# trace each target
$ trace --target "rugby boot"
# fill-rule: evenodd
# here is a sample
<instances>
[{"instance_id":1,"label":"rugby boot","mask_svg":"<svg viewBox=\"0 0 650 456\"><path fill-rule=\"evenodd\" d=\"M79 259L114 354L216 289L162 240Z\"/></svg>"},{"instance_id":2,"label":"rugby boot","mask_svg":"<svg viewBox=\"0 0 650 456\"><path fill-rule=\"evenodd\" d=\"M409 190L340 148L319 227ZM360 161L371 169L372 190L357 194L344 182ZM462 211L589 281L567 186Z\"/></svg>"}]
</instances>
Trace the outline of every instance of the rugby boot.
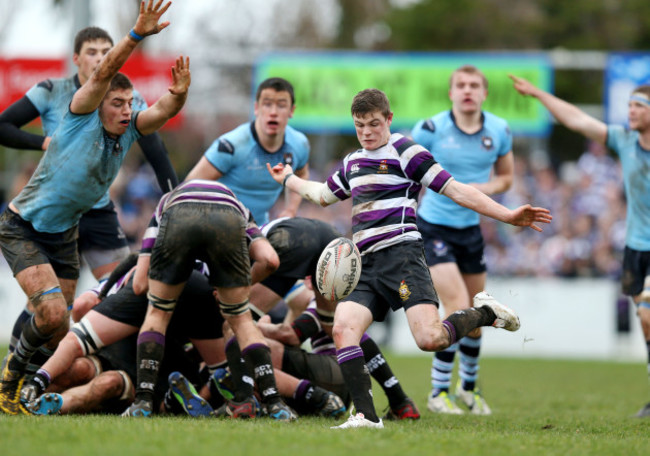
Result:
<instances>
[{"instance_id":1,"label":"rugby boot","mask_svg":"<svg viewBox=\"0 0 650 456\"><path fill-rule=\"evenodd\" d=\"M153 409L153 405L149 402L144 400L140 400L136 399L135 402L124 411L121 416L124 417L151 417Z\"/></svg>"},{"instance_id":2,"label":"rugby boot","mask_svg":"<svg viewBox=\"0 0 650 456\"><path fill-rule=\"evenodd\" d=\"M228 400L215 412L215 416L220 417L226 417L238 419L250 419L255 418L260 414L259 404L256 398L252 396L242 401L238 402L234 400Z\"/></svg>"},{"instance_id":3,"label":"rugby boot","mask_svg":"<svg viewBox=\"0 0 650 456\"><path fill-rule=\"evenodd\" d=\"M366 419L363 413L360 412L355 415L351 415L346 422L337 426L333 426L329 429L341 429L364 428L383 429L384 427L383 422L380 418L380 421L376 423Z\"/></svg>"},{"instance_id":4,"label":"rugby boot","mask_svg":"<svg viewBox=\"0 0 650 456\"><path fill-rule=\"evenodd\" d=\"M436 396L431 395L428 399L427 406L428 410L435 413L450 414L460 415L464 413L455 403L446 391L440 391Z\"/></svg>"},{"instance_id":5,"label":"rugby boot","mask_svg":"<svg viewBox=\"0 0 650 456\"><path fill-rule=\"evenodd\" d=\"M12 415L23 414L24 409L21 405L19 400L22 387L25 379L24 374L9 369L10 361L14 355L12 353L8 355L7 360L2 371L0 381L0 411L6 414Z\"/></svg>"},{"instance_id":6,"label":"rugby boot","mask_svg":"<svg viewBox=\"0 0 650 456\"><path fill-rule=\"evenodd\" d=\"M26 408L32 415L52 415L59 414L63 404L63 397L57 393L47 393L40 396L34 401L28 404Z\"/></svg>"},{"instance_id":7,"label":"rugby boot","mask_svg":"<svg viewBox=\"0 0 650 456\"><path fill-rule=\"evenodd\" d=\"M384 420L394 421L397 420L403 420L407 419L416 420L420 419L420 414L418 409L412 399L406 398L404 402L397 406L393 408L389 408L387 412L383 417Z\"/></svg>"},{"instance_id":8,"label":"rugby boot","mask_svg":"<svg viewBox=\"0 0 650 456\"><path fill-rule=\"evenodd\" d=\"M274 420L284 422L289 422L294 421L298 419L298 415L294 410L281 400L266 405L266 412L269 417Z\"/></svg>"},{"instance_id":9,"label":"rugby boot","mask_svg":"<svg viewBox=\"0 0 650 456\"><path fill-rule=\"evenodd\" d=\"M474 296L473 301L474 308L479 308L485 306L490 308L496 314L496 319L492 325L494 328L502 328L512 332L517 331L520 327L520 322L519 318L513 310L500 303L493 297L484 291L483 291Z\"/></svg>"},{"instance_id":10,"label":"rugby boot","mask_svg":"<svg viewBox=\"0 0 650 456\"><path fill-rule=\"evenodd\" d=\"M458 398L462 404L464 404L473 415L491 415L492 411L481 394L480 390L475 388L473 391L465 390L463 389L460 381L459 380L456 390L456 398Z\"/></svg>"},{"instance_id":11,"label":"rugby boot","mask_svg":"<svg viewBox=\"0 0 650 456\"><path fill-rule=\"evenodd\" d=\"M205 399L199 396L194 386L179 372L172 372L168 378L169 385L172 395L181 405L186 413L193 417L206 417L213 416L214 412L212 408Z\"/></svg>"}]
</instances>

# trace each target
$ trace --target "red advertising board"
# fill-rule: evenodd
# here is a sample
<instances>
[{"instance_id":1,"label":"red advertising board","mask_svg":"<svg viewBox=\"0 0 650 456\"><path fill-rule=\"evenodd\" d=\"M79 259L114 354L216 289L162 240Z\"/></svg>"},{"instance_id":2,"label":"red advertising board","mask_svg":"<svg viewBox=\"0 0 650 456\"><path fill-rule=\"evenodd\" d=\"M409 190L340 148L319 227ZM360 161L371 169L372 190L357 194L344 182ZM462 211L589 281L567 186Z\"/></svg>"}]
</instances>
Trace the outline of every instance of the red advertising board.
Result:
<instances>
[{"instance_id":1,"label":"red advertising board","mask_svg":"<svg viewBox=\"0 0 650 456\"><path fill-rule=\"evenodd\" d=\"M66 59L6 59L0 58L0 112L7 108L10 104L19 99L36 83L49 78L65 77L67 73L66 68ZM154 58L140 54L136 54L131 57L122 70L131 80L134 86L143 96L149 105L153 104L159 97L166 93L171 81L171 68L175 63L175 58ZM182 121L182 111L167 123L165 127L172 128L179 126Z\"/></svg>"}]
</instances>

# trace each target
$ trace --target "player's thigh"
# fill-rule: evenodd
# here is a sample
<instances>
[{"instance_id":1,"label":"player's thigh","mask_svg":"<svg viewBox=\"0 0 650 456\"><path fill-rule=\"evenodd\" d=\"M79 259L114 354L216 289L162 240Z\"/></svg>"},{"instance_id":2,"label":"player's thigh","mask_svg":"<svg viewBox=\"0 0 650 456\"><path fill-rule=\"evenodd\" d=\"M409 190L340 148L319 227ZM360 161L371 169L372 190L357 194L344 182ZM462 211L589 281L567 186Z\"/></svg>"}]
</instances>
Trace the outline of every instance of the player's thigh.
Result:
<instances>
[{"instance_id":1,"label":"player's thigh","mask_svg":"<svg viewBox=\"0 0 650 456\"><path fill-rule=\"evenodd\" d=\"M485 272L472 274L466 273L462 275L469 298L470 305L473 305L472 299L478 292L484 291L486 283L487 276L487 272Z\"/></svg>"},{"instance_id":2,"label":"player's thigh","mask_svg":"<svg viewBox=\"0 0 650 456\"><path fill-rule=\"evenodd\" d=\"M273 290L262 283L255 283L250 290L250 302L258 309L264 313L267 313L283 298Z\"/></svg>"},{"instance_id":3,"label":"player's thigh","mask_svg":"<svg viewBox=\"0 0 650 456\"><path fill-rule=\"evenodd\" d=\"M84 325L96 335L102 343L103 346L110 345L131 335L137 332L139 328L136 326L124 323L111 318L98 312L91 310L77 325Z\"/></svg>"},{"instance_id":4,"label":"player's thigh","mask_svg":"<svg viewBox=\"0 0 650 456\"><path fill-rule=\"evenodd\" d=\"M3 255L14 275L20 282L19 275L31 277L31 273L21 274L26 269L34 270L35 267L49 265L58 278L77 279L79 275L79 258L77 250L77 238L78 234L76 226L60 233L45 233L36 231L32 225L11 210L7 209L0 216L0 246ZM24 289L29 297L31 293ZM45 275L50 271L44 271Z\"/></svg>"},{"instance_id":5,"label":"player's thigh","mask_svg":"<svg viewBox=\"0 0 650 456\"><path fill-rule=\"evenodd\" d=\"M429 268L435 289L443 305L446 314L450 314L461 309L468 308L470 304L469 295L462 275L456 263L448 262L433 265Z\"/></svg>"}]
</instances>

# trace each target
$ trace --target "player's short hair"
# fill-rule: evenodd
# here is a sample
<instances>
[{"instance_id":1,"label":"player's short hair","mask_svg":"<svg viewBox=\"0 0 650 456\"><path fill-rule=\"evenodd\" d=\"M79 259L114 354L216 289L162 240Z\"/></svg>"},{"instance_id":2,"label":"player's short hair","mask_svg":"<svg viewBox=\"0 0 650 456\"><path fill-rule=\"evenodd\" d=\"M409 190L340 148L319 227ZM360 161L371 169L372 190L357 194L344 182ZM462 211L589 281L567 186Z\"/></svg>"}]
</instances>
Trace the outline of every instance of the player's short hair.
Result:
<instances>
[{"instance_id":1,"label":"player's short hair","mask_svg":"<svg viewBox=\"0 0 650 456\"><path fill-rule=\"evenodd\" d=\"M261 94L264 89L272 89L278 92L284 91L289 93L291 100L291 105L295 104L295 100L294 89L291 83L285 79L278 77L271 77L261 82L257 89L256 97L256 101L259 101Z\"/></svg>"},{"instance_id":2,"label":"player's short hair","mask_svg":"<svg viewBox=\"0 0 650 456\"><path fill-rule=\"evenodd\" d=\"M79 54L84 43L91 41L98 40L104 40L110 43L112 47L114 43L110 35L104 30L98 27L85 27L87 28L82 29L76 34L74 42L74 53Z\"/></svg>"},{"instance_id":3,"label":"player's short hair","mask_svg":"<svg viewBox=\"0 0 650 456\"><path fill-rule=\"evenodd\" d=\"M632 93L639 93L645 95L650 99L650 85L640 85L634 89Z\"/></svg>"},{"instance_id":4,"label":"player's short hair","mask_svg":"<svg viewBox=\"0 0 650 456\"><path fill-rule=\"evenodd\" d=\"M454 77L458 73L465 73L473 75L479 75L481 78L485 89L488 90L488 81L486 77L482 71L475 66L469 64L465 64L453 71L451 75L449 81L449 85L451 89Z\"/></svg>"},{"instance_id":5,"label":"player's short hair","mask_svg":"<svg viewBox=\"0 0 650 456\"><path fill-rule=\"evenodd\" d=\"M125 89L133 89L133 85L127 76L122 73L118 72L111 80L109 88L107 93L114 90Z\"/></svg>"},{"instance_id":6,"label":"player's short hair","mask_svg":"<svg viewBox=\"0 0 650 456\"><path fill-rule=\"evenodd\" d=\"M351 111L352 116L357 116L362 117L368 114L379 111L385 118L389 117L391 112L388 98L384 92L378 89L371 88L363 90L356 94L352 102Z\"/></svg>"}]
</instances>

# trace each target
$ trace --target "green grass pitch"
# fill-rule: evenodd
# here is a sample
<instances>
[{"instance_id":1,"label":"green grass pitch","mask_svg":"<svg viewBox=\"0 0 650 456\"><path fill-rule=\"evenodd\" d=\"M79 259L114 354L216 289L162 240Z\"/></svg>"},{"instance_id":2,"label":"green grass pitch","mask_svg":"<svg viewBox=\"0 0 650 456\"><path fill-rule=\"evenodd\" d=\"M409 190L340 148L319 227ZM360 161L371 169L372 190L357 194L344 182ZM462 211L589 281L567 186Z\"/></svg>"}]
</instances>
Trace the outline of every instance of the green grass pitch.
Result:
<instances>
[{"instance_id":1,"label":"green grass pitch","mask_svg":"<svg viewBox=\"0 0 650 456\"><path fill-rule=\"evenodd\" d=\"M126 419L112 416L0 417L0 444L3 454L15 456L37 455L171 455L186 456L199 454L233 456L245 455L276 456L407 455L618 455L624 456L650 454L650 419L638 419L630 417L650 398L645 363L631 363L485 358L481 365L481 386L494 413L490 417L433 415L426 410L426 397L429 390L430 356L387 356L406 392L414 398L423 416L418 422L387 422L383 431L365 429L338 431L328 428L337 422L320 418L303 418L292 424L275 423L267 419L239 421L177 417L161 417L150 419ZM374 385L377 410L382 411L387 403L383 393Z\"/></svg>"}]
</instances>

